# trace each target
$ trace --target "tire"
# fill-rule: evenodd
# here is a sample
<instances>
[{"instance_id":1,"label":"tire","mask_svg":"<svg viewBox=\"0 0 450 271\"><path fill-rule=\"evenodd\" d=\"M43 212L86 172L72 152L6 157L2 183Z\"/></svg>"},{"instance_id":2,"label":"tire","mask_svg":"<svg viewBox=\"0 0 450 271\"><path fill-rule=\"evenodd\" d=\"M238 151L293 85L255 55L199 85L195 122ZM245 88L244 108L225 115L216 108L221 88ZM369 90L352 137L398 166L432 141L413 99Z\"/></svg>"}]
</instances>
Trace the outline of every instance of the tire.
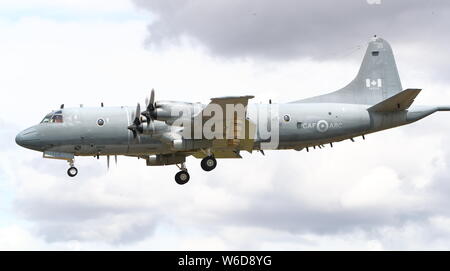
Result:
<instances>
[{"instance_id":1,"label":"tire","mask_svg":"<svg viewBox=\"0 0 450 271\"><path fill-rule=\"evenodd\" d=\"M76 167L71 167L67 170L67 174L71 177L75 177L77 175L78 171Z\"/></svg>"},{"instance_id":2,"label":"tire","mask_svg":"<svg viewBox=\"0 0 450 271\"><path fill-rule=\"evenodd\" d=\"M188 172L183 170L181 171L179 171L175 176L175 180L177 184L182 185L186 184L189 181L190 177Z\"/></svg>"},{"instance_id":3,"label":"tire","mask_svg":"<svg viewBox=\"0 0 450 271\"><path fill-rule=\"evenodd\" d=\"M211 171L212 170L217 166L217 162L215 158L212 156L208 156L204 158L203 158L201 162L201 166L203 170L207 171Z\"/></svg>"}]
</instances>

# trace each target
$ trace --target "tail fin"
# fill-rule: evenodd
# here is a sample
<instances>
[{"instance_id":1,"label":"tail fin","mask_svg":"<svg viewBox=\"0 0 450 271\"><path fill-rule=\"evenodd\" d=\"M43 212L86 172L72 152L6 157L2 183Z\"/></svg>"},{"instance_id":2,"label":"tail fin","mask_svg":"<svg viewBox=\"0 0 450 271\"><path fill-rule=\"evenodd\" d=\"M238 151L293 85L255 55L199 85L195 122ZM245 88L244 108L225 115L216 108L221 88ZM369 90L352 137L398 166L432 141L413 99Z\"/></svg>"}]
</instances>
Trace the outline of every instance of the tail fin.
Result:
<instances>
[{"instance_id":1,"label":"tail fin","mask_svg":"<svg viewBox=\"0 0 450 271\"><path fill-rule=\"evenodd\" d=\"M392 50L388 42L375 36L369 44L359 71L355 79L343 88L331 93L301 100L295 102L298 103L313 103L317 102L330 103L343 103L364 104L373 105L394 95L402 91L402 88L394 57Z\"/></svg>"}]
</instances>

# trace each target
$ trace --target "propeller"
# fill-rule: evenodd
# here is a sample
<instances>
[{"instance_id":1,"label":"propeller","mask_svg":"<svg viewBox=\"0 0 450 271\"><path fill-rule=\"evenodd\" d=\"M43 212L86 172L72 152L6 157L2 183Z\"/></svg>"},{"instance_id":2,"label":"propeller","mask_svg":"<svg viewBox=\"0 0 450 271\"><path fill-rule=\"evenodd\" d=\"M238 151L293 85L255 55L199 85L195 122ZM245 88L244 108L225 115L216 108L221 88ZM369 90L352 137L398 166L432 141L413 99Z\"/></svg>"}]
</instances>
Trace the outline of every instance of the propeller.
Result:
<instances>
[{"instance_id":1,"label":"propeller","mask_svg":"<svg viewBox=\"0 0 450 271\"><path fill-rule=\"evenodd\" d=\"M110 155L107 155L107 168L109 171L110 165ZM115 160L115 164L117 167L117 155L114 155Z\"/></svg>"},{"instance_id":2,"label":"propeller","mask_svg":"<svg viewBox=\"0 0 450 271\"><path fill-rule=\"evenodd\" d=\"M147 123L147 125L154 119L156 115L155 114L156 104L154 100L155 96L155 92L154 89L151 90L150 99L146 98L145 100L146 106L146 110L141 113L146 119Z\"/></svg>"},{"instance_id":3,"label":"propeller","mask_svg":"<svg viewBox=\"0 0 450 271\"><path fill-rule=\"evenodd\" d=\"M138 132L141 133L143 132L143 128L141 124L140 115L141 115L140 110L140 104L138 103L137 105L136 112L134 115L134 119L132 124L127 127L133 134L133 138L138 140L139 142Z\"/></svg>"}]
</instances>

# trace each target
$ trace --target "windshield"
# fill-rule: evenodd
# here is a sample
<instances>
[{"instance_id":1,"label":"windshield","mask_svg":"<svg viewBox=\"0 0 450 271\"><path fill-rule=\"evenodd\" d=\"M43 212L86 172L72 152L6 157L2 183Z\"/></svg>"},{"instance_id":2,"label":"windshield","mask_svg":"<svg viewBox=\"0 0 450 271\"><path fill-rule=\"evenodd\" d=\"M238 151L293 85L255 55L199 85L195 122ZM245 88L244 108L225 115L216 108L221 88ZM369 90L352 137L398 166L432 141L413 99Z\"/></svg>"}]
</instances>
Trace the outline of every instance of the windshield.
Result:
<instances>
[{"instance_id":1,"label":"windshield","mask_svg":"<svg viewBox=\"0 0 450 271\"><path fill-rule=\"evenodd\" d=\"M46 115L44 118L41 122L42 123L63 123L63 117L61 109L60 111L52 112Z\"/></svg>"},{"instance_id":2,"label":"windshield","mask_svg":"<svg viewBox=\"0 0 450 271\"><path fill-rule=\"evenodd\" d=\"M46 123L50 122L51 116L52 118L53 113L48 113L50 114L47 114L41 122L42 123Z\"/></svg>"}]
</instances>

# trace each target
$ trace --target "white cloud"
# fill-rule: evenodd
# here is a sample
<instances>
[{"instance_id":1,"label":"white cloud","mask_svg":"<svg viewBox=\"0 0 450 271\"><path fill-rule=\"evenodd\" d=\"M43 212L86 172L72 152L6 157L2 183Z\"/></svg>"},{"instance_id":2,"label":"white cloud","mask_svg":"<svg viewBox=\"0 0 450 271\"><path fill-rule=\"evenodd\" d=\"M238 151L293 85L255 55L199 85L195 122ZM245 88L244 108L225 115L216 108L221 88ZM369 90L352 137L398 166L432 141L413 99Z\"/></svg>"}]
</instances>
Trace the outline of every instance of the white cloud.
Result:
<instances>
[{"instance_id":1,"label":"white cloud","mask_svg":"<svg viewBox=\"0 0 450 271\"><path fill-rule=\"evenodd\" d=\"M50 0L2 0L0 10L6 11L11 10L26 10L35 9L40 10L43 14L45 10L54 9L68 9L80 11L97 12L105 13L106 12L117 12L132 11L136 12L134 5L130 1L116 0L97 0L93 1L85 0L60 0L56 1Z\"/></svg>"},{"instance_id":2,"label":"white cloud","mask_svg":"<svg viewBox=\"0 0 450 271\"><path fill-rule=\"evenodd\" d=\"M173 182L174 167L146 167L143 160L119 157L119 166L106 171L105 159L76 158L80 172L75 181L66 176L67 163L61 161L43 160L40 154L15 146L14 137L18 131L38 122L45 113L64 103L68 106L97 106L101 101L108 105L134 105L138 100L142 103L151 88L155 86L157 99L163 99L207 102L210 97L237 94L255 94L255 102L286 102L339 88L352 79L359 66L353 59L363 56L359 50L351 60L317 62L310 60L280 62L251 59L227 60L208 55L206 48L188 41L162 48L144 48L147 21L136 19L121 21L59 21L47 18L32 17L14 21L0 20L1 88L0 111L0 175L13 199L10 224L0 226L0 249L324 249L384 249L445 248L449 214L436 206L445 206L446 198L437 191L442 185L440 179L448 176L446 159L450 152L446 145L450 126L442 120L446 115L433 116L414 125L367 136L367 141L343 142L332 148L307 152L283 151L268 151L264 157L260 153L244 154L243 160L221 160L213 172L206 173L200 169L198 159L188 158L191 182L182 187ZM417 64L410 52L400 53L407 47L392 45L399 54L399 65L405 85L426 86L429 91L416 102L438 103L446 97L447 84L417 78ZM102 0L93 7L103 5Z\"/></svg>"},{"instance_id":3,"label":"white cloud","mask_svg":"<svg viewBox=\"0 0 450 271\"><path fill-rule=\"evenodd\" d=\"M28 249L32 250L41 248L43 243L37 238L32 234L24 229L15 225L11 225L13 226L0 227L0 250L23 250Z\"/></svg>"},{"instance_id":4,"label":"white cloud","mask_svg":"<svg viewBox=\"0 0 450 271\"><path fill-rule=\"evenodd\" d=\"M345 208L360 207L358 208L379 207L388 209L391 206L403 207L404 205L409 206L415 202L409 199L403 192L402 180L399 179L395 171L390 168L383 168L379 167L374 169L369 172L345 194L342 199L342 203Z\"/></svg>"}]
</instances>

